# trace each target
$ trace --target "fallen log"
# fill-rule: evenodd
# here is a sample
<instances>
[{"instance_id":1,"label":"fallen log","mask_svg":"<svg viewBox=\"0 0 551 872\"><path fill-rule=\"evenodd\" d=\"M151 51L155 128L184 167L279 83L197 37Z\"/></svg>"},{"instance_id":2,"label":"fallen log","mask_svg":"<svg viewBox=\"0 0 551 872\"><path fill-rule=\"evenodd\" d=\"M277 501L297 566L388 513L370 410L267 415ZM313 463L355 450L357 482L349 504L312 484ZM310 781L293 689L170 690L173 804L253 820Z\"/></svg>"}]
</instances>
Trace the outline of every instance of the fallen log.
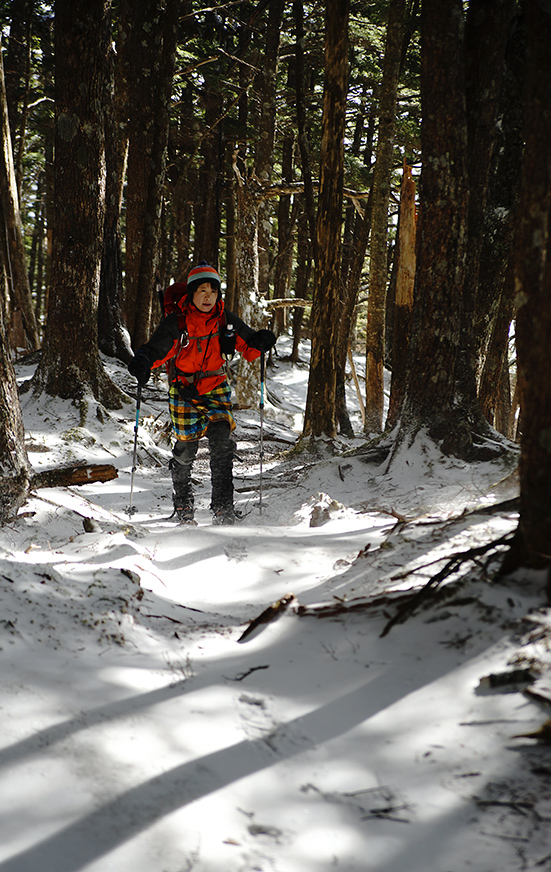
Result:
<instances>
[{"instance_id":1,"label":"fallen log","mask_svg":"<svg viewBox=\"0 0 551 872\"><path fill-rule=\"evenodd\" d=\"M58 487L64 487L109 481L118 477L118 472L112 464L91 464L89 465L79 465L46 470L32 474L29 481L29 490L35 490L39 488Z\"/></svg>"}]
</instances>

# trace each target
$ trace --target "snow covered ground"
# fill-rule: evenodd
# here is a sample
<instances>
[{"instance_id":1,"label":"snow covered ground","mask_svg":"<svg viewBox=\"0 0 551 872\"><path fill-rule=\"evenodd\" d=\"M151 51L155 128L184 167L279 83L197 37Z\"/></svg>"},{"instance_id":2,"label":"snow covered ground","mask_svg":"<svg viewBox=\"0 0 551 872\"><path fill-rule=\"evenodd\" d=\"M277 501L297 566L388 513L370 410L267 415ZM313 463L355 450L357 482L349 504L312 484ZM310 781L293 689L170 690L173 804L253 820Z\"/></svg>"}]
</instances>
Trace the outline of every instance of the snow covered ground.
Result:
<instances>
[{"instance_id":1,"label":"snow covered ground","mask_svg":"<svg viewBox=\"0 0 551 872\"><path fill-rule=\"evenodd\" d=\"M207 455L201 450L196 466L199 527L181 527L171 521L168 419L163 384L144 388L132 517L128 513L135 411L133 405L110 415L90 404L85 422L71 403L22 395L29 453L35 470L84 461L115 464L119 478L101 485L37 490L16 521L0 530L0 872L331 872L504 872L551 869L551 762L549 745L516 735L537 730L549 716L537 698L551 695L550 611L545 604L543 576L525 572L496 581L496 548L485 551L427 591L412 613L395 618L454 555L487 545L515 530L517 515L491 506L516 495L516 483L503 462L469 465L440 456L420 438L391 471L354 453L363 440L340 440L338 455L286 454L300 428L308 371L279 359L269 371L261 506L259 502L258 410L238 411L237 505L247 516L236 528L210 526ZM240 642L243 632L268 606L292 594L288 607ZM108 371L129 392L135 388L123 366L107 360ZM358 433L362 428L352 385L349 397ZM32 365L18 365L19 381L30 378Z\"/></svg>"}]
</instances>

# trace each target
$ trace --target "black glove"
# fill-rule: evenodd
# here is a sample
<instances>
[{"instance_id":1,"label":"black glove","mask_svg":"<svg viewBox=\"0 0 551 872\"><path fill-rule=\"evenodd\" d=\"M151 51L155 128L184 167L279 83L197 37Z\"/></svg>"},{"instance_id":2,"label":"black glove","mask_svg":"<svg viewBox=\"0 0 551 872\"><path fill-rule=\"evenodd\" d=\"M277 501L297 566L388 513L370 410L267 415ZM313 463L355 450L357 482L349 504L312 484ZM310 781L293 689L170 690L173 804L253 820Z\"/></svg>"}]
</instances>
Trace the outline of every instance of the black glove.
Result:
<instances>
[{"instance_id":1,"label":"black glove","mask_svg":"<svg viewBox=\"0 0 551 872\"><path fill-rule=\"evenodd\" d=\"M179 396L181 399L189 401L189 400L196 399L200 396L196 385L192 383L184 385L178 382L177 387Z\"/></svg>"},{"instance_id":2,"label":"black glove","mask_svg":"<svg viewBox=\"0 0 551 872\"><path fill-rule=\"evenodd\" d=\"M135 376L139 386L144 386L149 380L151 373L151 367L149 357L146 352L140 349L137 352L133 359L128 366L128 369L131 375Z\"/></svg>"},{"instance_id":3,"label":"black glove","mask_svg":"<svg viewBox=\"0 0 551 872\"><path fill-rule=\"evenodd\" d=\"M266 329L262 329L255 332L252 337L247 340L247 344L251 347L263 352L269 351L276 343L276 335L270 330Z\"/></svg>"}]
</instances>

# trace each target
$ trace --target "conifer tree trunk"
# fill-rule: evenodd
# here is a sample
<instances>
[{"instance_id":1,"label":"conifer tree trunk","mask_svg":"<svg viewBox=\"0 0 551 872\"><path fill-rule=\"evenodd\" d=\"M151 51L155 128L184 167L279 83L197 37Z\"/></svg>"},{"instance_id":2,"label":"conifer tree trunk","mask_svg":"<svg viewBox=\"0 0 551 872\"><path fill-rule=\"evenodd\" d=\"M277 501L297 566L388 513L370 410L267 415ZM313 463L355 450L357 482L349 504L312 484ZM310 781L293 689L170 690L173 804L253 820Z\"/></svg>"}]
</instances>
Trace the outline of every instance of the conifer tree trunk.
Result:
<instances>
[{"instance_id":1,"label":"conifer tree trunk","mask_svg":"<svg viewBox=\"0 0 551 872\"><path fill-rule=\"evenodd\" d=\"M518 16L510 32L506 55L506 67L502 84L498 131L495 150L499 157L494 164L489 190L485 232L481 250L478 297L482 304L478 308L477 319L480 342L487 338L482 350L482 368L479 384L479 401L482 412L491 425L509 438L514 438L510 421L512 402L509 369L509 332L514 313L514 254L515 216L517 211L524 139L525 68L526 62L524 18Z\"/></svg>"},{"instance_id":2,"label":"conifer tree trunk","mask_svg":"<svg viewBox=\"0 0 551 872\"><path fill-rule=\"evenodd\" d=\"M223 171L225 156L225 150L220 119L223 113L222 95L214 89L207 75L203 97L205 108L205 128L202 132L202 140L201 153L203 158L195 194L195 243L193 263L197 264L203 259L218 269L219 265L219 255L223 190Z\"/></svg>"},{"instance_id":3,"label":"conifer tree trunk","mask_svg":"<svg viewBox=\"0 0 551 872\"><path fill-rule=\"evenodd\" d=\"M338 323L337 397L336 413L339 433L353 437L354 433L346 405L345 382L346 367L353 328L355 310L361 283L362 274L371 228L372 187L371 186L362 217L354 207L350 234L347 238L346 227L343 236L344 245L341 283L342 303L341 316ZM371 166L376 108L375 99L367 123L366 139L363 145L363 160L366 166ZM352 151L359 157L361 144L360 125L357 122L357 143L353 144ZM359 114L363 114L361 106Z\"/></svg>"},{"instance_id":4,"label":"conifer tree trunk","mask_svg":"<svg viewBox=\"0 0 551 872\"><path fill-rule=\"evenodd\" d=\"M55 151L55 186L52 284L42 357L33 379L33 392L82 400L89 394L108 407L120 407L122 395L105 373L99 357L97 323L99 288L103 235L105 179L104 115L105 111L107 58L110 42L108 0L57 0L55 22L56 104Z\"/></svg>"},{"instance_id":5,"label":"conifer tree trunk","mask_svg":"<svg viewBox=\"0 0 551 872\"><path fill-rule=\"evenodd\" d=\"M2 151L0 161L0 213L6 234L7 274L13 305L21 311L26 335L30 350L35 350L39 344L38 329L31 298L24 246L23 234L13 159L11 135L9 126L8 111L0 43L0 121L2 141Z\"/></svg>"},{"instance_id":6,"label":"conifer tree trunk","mask_svg":"<svg viewBox=\"0 0 551 872\"><path fill-rule=\"evenodd\" d=\"M179 0L144 0L126 9L124 50L127 59L126 68L131 71L127 104L129 111L128 125L129 139L127 178L126 241L126 279L125 314L134 350L146 341L150 333L151 309L157 274L162 193L165 173L169 123L169 103L175 63Z\"/></svg>"},{"instance_id":7,"label":"conifer tree trunk","mask_svg":"<svg viewBox=\"0 0 551 872\"><path fill-rule=\"evenodd\" d=\"M505 278L497 312L493 320L492 332L485 353L484 366L480 381L479 400L482 412L487 420L496 430L513 439L509 424L511 405L509 370L509 331L514 312L514 257L506 257L509 268ZM509 388L509 393L505 391L506 384Z\"/></svg>"},{"instance_id":8,"label":"conifer tree trunk","mask_svg":"<svg viewBox=\"0 0 551 872\"><path fill-rule=\"evenodd\" d=\"M246 184L238 182L237 193L237 210L235 246L237 283L239 290L240 317L254 329L261 327L258 310L259 289L258 234L258 193L255 189L257 185L251 180ZM258 367L256 362L250 363L241 358L235 394L237 404L245 409L256 405L258 393Z\"/></svg>"},{"instance_id":9,"label":"conifer tree trunk","mask_svg":"<svg viewBox=\"0 0 551 872\"><path fill-rule=\"evenodd\" d=\"M406 0L391 0L389 8L383 75L380 96L380 115L376 161L374 168L371 230L369 292L366 337L366 405L365 430L366 434L382 432L384 407L384 356L386 298L388 271L387 240L388 209L390 192L390 182L393 165L396 102L405 25Z\"/></svg>"},{"instance_id":10,"label":"conifer tree trunk","mask_svg":"<svg viewBox=\"0 0 551 872\"><path fill-rule=\"evenodd\" d=\"M312 270L312 263L311 242L308 230L308 219L304 208L298 217L297 238L297 245L298 251L297 255L296 278L295 297L307 300ZM304 316L304 309L301 305L294 309L292 321L293 345L290 357L291 362L296 363L300 362L299 350Z\"/></svg>"},{"instance_id":11,"label":"conifer tree trunk","mask_svg":"<svg viewBox=\"0 0 551 872\"><path fill-rule=\"evenodd\" d=\"M490 172L497 132L497 113L504 66L505 49L516 0L470 0L465 20L465 44L467 131L468 142L467 157L467 168L469 184L468 243L464 290L465 327L461 335L461 346L458 367L458 385L462 405L474 431L486 431L477 396L480 354L487 333L490 310L497 302L490 297L489 290L497 291L496 285L479 286L487 201L491 176ZM493 236L493 227L488 230Z\"/></svg>"},{"instance_id":12,"label":"conifer tree trunk","mask_svg":"<svg viewBox=\"0 0 551 872\"><path fill-rule=\"evenodd\" d=\"M317 260L316 208L312 176L306 112L304 42L305 38L304 21L304 6L302 0L293 0L293 10L296 32L296 105L298 142L301 158L301 164L304 189L305 212L309 228L313 261Z\"/></svg>"},{"instance_id":13,"label":"conifer tree trunk","mask_svg":"<svg viewBox=\"0 0 551 872\"><path fill-rule=\"evenodd\" d=\"M293 255L293 240L292 235L296 221L296 200L292 211L291 209L291 196L282 194L279 198L277 209L278 220L277 225L278 244L276 261L273 269L274 298L280 299L288 296L292 269ZM291 134L284 138L282 149L282 179L290 183L293 179L293 154L294 138ZM279 308L274 315L278 334L282 332L287 322L287 312Z\"/></svg>"},{"instance_id":14,"label":"conifer tree trunk","mask_svg":"<svg viewBox=\"0 0 551 872\"><path fill-rule=\"evenodd\" d=\"M515 280L517 315L518 382L521 408L520 517L511 563L539 567L551 564L551 374L548 361L551 321L551 77L543 73L551 67L551 9L537 0L527 0L527 52L526 137L515 251ZM547 592L551 597L551 580Z\"/></svg>"},{"instance_id":15,"label":"conifer tree trunk","mask_svg":"<svg viewBox=\"0 0 551 872\"><path fill-rule=\"evenodd\" d=\"M105 125L105 145L106 181L104 229L98 312L98 337L100 350L104 353L128 363L133 356L130 344L130 337L123 322L122 305L124 294L121 243L119 225L121 212L125 158L124 134L119 130L115 88L114 52L110 50L108 55L109 73L108 102L106 106Z\"/></svg>"},{"instance_id":16,"label":"conifer tree trunk","mask_svg":"<svg viewBox=\"0 0 551 872\"><path fill-rule=\"evenodd\" d=\"M255 173L266 185L270 182L272 175L272 167L274 160L274 144L277 109L276 100L276 81L284 0L270 0L266 31L266 45L262 60L261 69L255 79L255 87L258 91L260 107L259 127L255 158ZM262 297L267 297L269 288L271 223L270 216L272 205L266 198L260 200L258 217L259 271L259 292Z\"/></svg>"},{"instance_id":17,"label":"conifer tree trunk","mask_svg":"<svg viewBox=\"0 0 551 872\"><path fill-rule=\"evenodd\" d=\"M499 431L510 437L509 416L505 417L504 399L499 372L509 369L508 358L509 327L514 316L514 248L515 216L517 211L524 139L525 68L526 60L524 18L518 15L510 30L508 43L505 54L506 64L502 83L497 138L494 150L497 158L494 162L488 194L484 234L481 250L475 333L481 350L481 373L479 381L479 403L485 418ZM509 395L508 407L512 403Z\"/></svg>"},{"instance_id":18,"label":"conifer tree trunk","mask_svg":"<svg viewBox=\"0 0 551 872\"><path fill-rule=\"evenodd\" d=\"M6 83L6 94L12 142L12 149L16 149L19 113L19 105L24 86L26 61L29 45L30 23L34 5L34 0L12 0L10 7L10 33L4 60L4 72Z\"/></svg>"},{"instance_id":19,"label":"conifer tree trunk","mask_svg":"<svg viewBox=\"0 0 551 872\"><path fill-rule=\"evenodd\" d=\"M259 303L268 290L268 255L270 226L266 219L268 206L263 195L271 177L276 111L276 79L283 0L270 0L263 62L254 82L259 101L258 134L254 157L254 171L250 177L246 170L242 172L237 184L236 241L236 279L241 317L255 329L265 326ZM236 389L236 397L239 404L248 407L255 404L258 396L259 362L250 363L241 360Z\"/></svg>"},{"instance_id":20,"label":"conifer tree trunk","mask_svg":"<svg viewBox=\"0 0 551 872\"><path fill-rule=\"evenodd\" d=\"M416 218L415 185L410 168L405 162L401 190L400 212L398 228L398 255L393 336L392 373L389 408L386 424L387 429L391 429L398 420L402 405L406 380L407 360L414 295L416 260Z\"/></svg>"},{"instance_id":21,"label":"conifer tree trunk","mask_svg":"<svg viewBox=\"0 0 551 872\"><path fill-rule=\"evenodd\" d=\"M312 312L312 342L311 363L302 437L333 437L337 434L336 413L336 386L340 289L341 235L342 218L345 116L348 76L348 23L349 3L338 0L328 0L326 9L324 98L320 160L320 185L317 222L317 257Z\"/></svg>"},{"instance_id":22,"label":"conifer tree trunk","mask_svg":"<svg viewBox=\"0 0 551 872\"><path fill-rule=\"evenodd\" d=\"M457 357L461 331L464 327L462 300L466 255L468 192L466 173L467 128L466 123L463 50L463 10L461 0L424 0L421 14L422 60L421 74L422 114L421 138L423 162L420 190L420 211L417 228L419 239L415 298L406 391L396 446L408 441L424 426L445 453L466 454L471 446L470 430L455 408Z\"/></svg>"},{"instance_id":23,"label":"conifer tree trunk","mask_svg":"<svg viewBox=\"0 0 551 872\"><path fill-rule=\"evenodd\" d=\"M11 360L11 356L4 327L3 313L0 308L0 455L2 459L0 469L0 526L16 514L18 509L25 502L31 470L24 442L24 428L19 400L17 384Z\"/></svg>"}]
</instances>

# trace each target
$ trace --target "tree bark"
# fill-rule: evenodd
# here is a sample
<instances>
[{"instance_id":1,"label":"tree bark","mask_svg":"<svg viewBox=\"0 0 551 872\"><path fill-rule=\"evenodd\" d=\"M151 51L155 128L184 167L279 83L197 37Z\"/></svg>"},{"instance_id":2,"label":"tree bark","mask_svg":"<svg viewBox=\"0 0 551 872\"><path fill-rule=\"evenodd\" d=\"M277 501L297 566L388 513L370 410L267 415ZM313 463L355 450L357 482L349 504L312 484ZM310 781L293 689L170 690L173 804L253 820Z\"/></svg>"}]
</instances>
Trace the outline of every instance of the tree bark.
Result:
<instances>
[{"instance_id":1,"label":"tree bark","mask_svg":"<svg viewBox=\"0 0 551 872\"><path fill-rule=\"evenodd\" d=\"M125 23L130 33L125 42L125 51L129 53L132 73L129 98L129 140L127 180L126 239L126 288L125 313L133 348L137 348L146 341L150 333L151 309L157 274L162 193L165 172L169 122L169 105L175 62L179 0L146 0L133 4Z\"/></svg>"},{"instance_id":2,"label":"tree bark","mask_svg":"<svg viewBox=\"0 0 551 872\"><path fill-rule=\"evenodd\" d=\"M467 154L467 168L469 184L468 242L464 289L465 324L461 336L461 345L458 368L458 386L463 407L473 429L485 428L477 398L477 391L481 348L484 344L491 309L495 306L495 299L489 297L489 287L479 285L486 210L494 149L497 133L497 121L501 83L505 66L505 50L516 0L471 0L467 8L465 31L466 98L468 147ZM495 293L497 286L489 285Z\"/></svg>"},{"instance_id":3,"label":"tree bark","mask_svg":"<svg viewBox=\"0 0 551 872\"><path fill-rule=\"evenodd\" d=\"M354 436L353 428L347 408L345 386L346 366L351 348L351 340L357 303L368 242L370 238L373 186L371 186L362 215L356 207L348 209L352 212L352 217L346 219L343 237L343 251L341 268L342 314L338 324L337 391L337 402L336 413L339 432L344 435ZM378 103L374 92L371 109L367 119L366 137L362 137L364 122L365 105L360 106L351 152L358 157L363 153L363 162L367 169L371 167L375 126ZM362 398L362 430L365 423L365 411Z\"/></svg>"},{"instance_id":4,"label":"tree bark","mask_svg":"<svg viewBox=\"0 0 551 872\"><path fill-rule=\"evenodd\" d=\"M223 112L222 96L217 89L213 89L210 76L206 77L203 99L205 110L205 125L201 146L202 164L199 170L199 177L195 197L195 242L193 263L198 264L201 260L205 260L216 268L219 268L219 257L223 187L223 169L225 157L225 148L222 132L222 125L218 122Z\"/></svg>"},{"instance_id":5,"label":"tree bark","mask_svg":"<svg viewBox=\"0 0 551 872\"><path fill-rule=\"evenodd\" d=\"M122 303L124 294L123 275L123 263L119 225L121 212L125 158L124 134L119 131L115 89L114 51L109 51L109 77L108 100L106 107L105 132L106 176L105 211L98 311L98 334L99 348L103 353L128 363L133 356L128 332L123 322Z\"/></svg>"},{"instance_id":6,"label":"tree bark","mask_svg":"<svg viewBox=\"0 0 551 872\"><path fill-rule=\"evenodd\" d=\"M266 30L266 43L260 71L255 78L255 87L257 91L260 109L258 136L255 157L255 173L266 185L270 182L272 175L277 108L277 77L284 0L270 0ZM261 298L267 298L269 291L271 233L271 218L272 204L264 198L259 205L258 217L259 291Z\"/></svg>"},{"instance_id":7,"label":"tree bark","mask_svg":"<svg viewBox=\"0 0 551 872\"><path fill-rule=\"evenodd\" d=\"M502 84L497 140L495 147L496 159L492 168L480 261L478 296L480 303L476 318L479 337L481 365L478 394L482 413L497 430L511 437L509 425L502 414L503 393L498 375L502 368L508 372L508 356L509 327L514 314L514 237L524 142L524 111L525 93L526 39L524 19L519 14L511 29L505 56L506 66Z\"/></svg>"},{"instance_id":8,"label":"tree bark","mask_svg":"<svg viewBox=\"0 0 551 872\"><path fill-rule=\"evenodd\" d=\"M0 455L1 459L0 476L0 526L14 516L25 501L28 491L28 486L31 470L24 442L24 428L19 400L17 385L4 325L3 314L0 308Z\"/></svg>"},{"instance_id":9,"label":"tree bark","mask_svg":"<svg viewBox=\"0 0 551 872\"><path fill-rule=\"evenodd\" d=\"M338 323L340 307L340 274L343 189L345 117L348 75L348 24L349 0L328 0L326 11L324 97L320 159L320 184L317 221L317 254L312 313L312 340L311 363L302 437L335 437L337 432L336 417L336 390Z\"/></svg>"},{"instance_id":10,"label":"tree bark","mask_svg":"<svg viewBox=\"0 0 551 872\"><path fill-rule=\"evenodd\" d=\"M416 264L416 219L415 186L410 167L404 162L398 230L398 256L393 334L392 373L389 408L386 424L386 429L392 429L399 418L403 401L407 367L407 360L410 336L411 316L413 306Z\"/></svg>"},{"instance_id":11,"label":"tree bark","mask_svg":"<svg viewBox=\"0 0 551 872\"><path fill-rule=\"evenodd\" d=\"M91 3L87 0L56 0L56 77L55 186L52 285L42 358L32 381L33 391L82 401L89 394L107 407L119 408L123 397L103 369L99 356L97 323L100 270L103 236L105 181L104 123L107 60L110 38L107 0Z\"/></svg>"},{"instance_id":12,"label":"tree bark","mask_svg":"<svg viewBox=\"0 0 551 872\"><path fill-rule=\"evenodd\" d=\"M301 160L302 174L304 185L305 210L309 228L313 259L316 264L317 255L316 208L312 175L306 113L304 43L305 39L304 22L304 8L302 0L293 0L293 13L295 21L296 37L296 82L295 86L296 94L297 131Z\"/></svg>"},{"instance_id":13,"label":"tree bark","mask_svg":"<svg viewBox=\"0 0 551 872\"><path fill-rule=\"evenodd\" d=\"M13 159L11 134L9 126L8 111L0 44L0 119L2 139L2 152L0 164L0 175L1 211L6 234L7 272L13 306L21 311L29 348L31 350L37 349L39 344L38 329L31 298L26 262L23 234Z\"/></svg>"},{"instance_id":14,"label":"tree bark","mask_svg":"<svg viewBox=\"0 0 551 872\"><path fill-rule=\"evenodd\" d=\"M551 330L551 77L543 72L551 68L551 9L536 0L527 0L527 56L526 137L515 251L515 279L517 318L518 381L522 422L520 476L520 518L514 550L517 564L533 566L549 565L551 561L551 374L548 364L549 339Z\"/></svg>"},{"instance_id":15,"label":"tree bark","mask_svg":"<svg viewBox=\"0 0 551 872\"><path fill-rule=\"evenodd\" d=\"M258 243L258 206L259 192L255 189L258 183L250 179L245 183L238 182L237 189L236 252L236 277L239 290L240 317L255 330L262 326L258 309L259 290ZM259 369L257 362L248 362L241 358L235 394L237 404L243 408L249 408L255 405L257 401L259 381L258 377Z\"/></svg>"},{"instance_id":16,"label":"tree bark","mask_svg":"<svg viewBox=\"0 0 551 872\"><path fill-rule=\"evenodd\" d=\"M302 299L307 299L309 293L313 258L311 252L310 236L308 230L308 220L304 208L298 218L297 239L297 260L295 290L295 296ZM304 309L301 305L294 309L292 321L293 345L290 357L292 363L301 363L299 349L302 336L302 327L304 319Z\"/></svg>"},{"instance_id":17,"label":"tree bark","mask_svg":"<svg viewBox=\"0 0 551 872\"><path fill-rule=\"evenodd\" d=\"M500 298L498 310L493 322L491 335L485 353L484 366L480 381L479 400L482 412L491 426L509 438L514 438L510 431L511 395L506 396L504 390L505 381L509 385L509 335L511 322L514 314L514 257L505 257L509 267Z\"/></svg>"},{"instance_id":18,"label":"tree bark","mask_svg":"<svg viewBox=\"0 0 551 872\"><path fill-rule=\"evenodd\" d=\"M31 23L34 7L34 0L12 0L10 7L10 28L8 44L4 62L5 84L13 153L18 152L18 134L21 129L19 109L23 93L26 89L28 56L30 48Z\"/></svg>"},{"instance_id":19,"label":"tree bark","mask_svg":"<svg viewBox=\"0 0 551 872\"><path fill-rule=\"evenodd\" d=\"M259 303L268 293L268 255L270 229L265 226L267 206L264 195L271 176L275 130L276 102L276 79L283 0L270 0L262 69L256 76L254 86L259 106L257 128L257 139L254 156L254 171L250 176L243 162L237 181L236 247L236 281L239 297L240 316L255 329L265 326ZM259 362L249 363L241 359L236 388L236 397L239 405L249 407L255 404L258 393ZM251 124L251 119L247 117L247 123ZM235 160L234 169L238 168Z\"/></svg>"},{"instance_id":20,"label":"tree bark","mask_svg":"<svg viewBox=\"0 0 551 872\"><path fill-rule=\"evenodd\" d=\"M471 436L467 426L455 409L457 358L461 331L464 327L462 300L466 254L468 193L466 171L467 133L465 103L463 41L463 10L461 0L424 0L422 8L422 56L421 81L423 114L421 131L423 163L421 178L420 212L417 229L419 240L415 297L407 381L398 444L408 434L408 439L424 425L445 453L464 454L471 448Z\"/></svg>"},{"instance_id":21,"label":"tree bark","mask_svg":"<svg viewBox=\"0 0 551 872\"><path fill-rule=\"evenodd\" d=\"M276 299L283 298L288 295L292 271L294 231L296 224L296 199L291 210L291 196L283 194L279 198L277 209L277 255L273 269L273 294ZM290 133L284 138L282 146L282 181L291 183L293 179L293 157L294 137ZM285 328L287 321L287 313L282 309L278 309L275 314L277 333L280 334Z\"/></svg>"},{"instance_id":22,"label":"tree bark","mask_svg":"<svg viewBox=\"0 0 551 872\"><path fill-rule=\"evenodd\" d=\"M366 335L366 406L365 433L381 433L383 426L384 402L384 358L386 295L388 274L387 239L388 207L390 192L390 183L393 163L396 102L405 25L406 0L390 0L382 83L380 94L380 114L376 160L374 171L371 228L369 293Z\"/></svg>"}]
</instances>

